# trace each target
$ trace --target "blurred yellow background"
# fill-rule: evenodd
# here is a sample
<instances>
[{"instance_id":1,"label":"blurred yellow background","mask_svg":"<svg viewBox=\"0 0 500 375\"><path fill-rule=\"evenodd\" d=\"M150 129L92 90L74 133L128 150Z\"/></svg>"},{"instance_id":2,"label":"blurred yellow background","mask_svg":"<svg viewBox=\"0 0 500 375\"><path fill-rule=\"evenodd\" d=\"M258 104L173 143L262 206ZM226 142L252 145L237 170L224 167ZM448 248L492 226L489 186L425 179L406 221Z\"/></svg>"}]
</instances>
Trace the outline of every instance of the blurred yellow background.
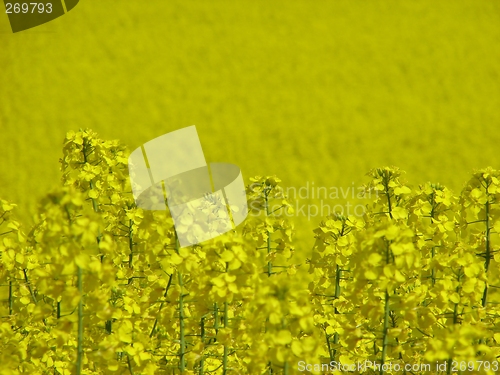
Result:
<instances>
[{"instance_id":1,"label":"blurred yellow background","mask_svg":"<svg viewBox=\"0 0 500 375\"><path fill-rule=\"evenodd\" d=\"M67 131L90 127L106 139L120 139L132 150L152 138L183 127L196 125L208 161L237 163L246 180L254 175L278 175L286 186L299 187L311 184L328 187L352 187L366 182L365 173L372 168L393 164L407 171L408 182L417 185L427 181L440 182L458 192L474 168L500 165L499 59L500 55L500 2L493 0L402 1L388 0L366 1L341 0L333 1L178 1L92 1L86 0L64 16L33 29L12 34L6 15L0 15L0 197L19 204L19 213L29 224L37 201L60 181L59 163L62 141ZM313 239L311 231L322 218L296 218L297 236L309 249Z\"/></svg>"}]
</instances>

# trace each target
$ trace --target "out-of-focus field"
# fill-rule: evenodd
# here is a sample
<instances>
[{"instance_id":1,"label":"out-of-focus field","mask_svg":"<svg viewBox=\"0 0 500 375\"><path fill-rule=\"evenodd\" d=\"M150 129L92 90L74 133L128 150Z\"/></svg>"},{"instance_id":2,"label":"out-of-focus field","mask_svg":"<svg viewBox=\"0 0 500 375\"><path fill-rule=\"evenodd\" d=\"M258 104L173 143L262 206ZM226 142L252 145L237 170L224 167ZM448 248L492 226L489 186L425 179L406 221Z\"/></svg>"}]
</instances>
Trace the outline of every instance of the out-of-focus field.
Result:
<instances>
[{"instance_id":1,"label":"out-of-focus field","mask_svg":"<svg viewBox=\"0 0 500 375\"><path fill-rule=\"evenodd\" d=\"M429 180L441 182L458 192L474 167L500 167L500 76L500 2L492 0L406 1L146 1L83 1L64 17L33 29L12 35L5 15L0 15L0 197L19 204L20 213L29 224L37 200L58 183L62 140L67 131L90 127L107 139L120 139L132 149L157 136L195 123L208 161L227 161L240 166L244 176L277 174L286 185L298 188L307 185L351 188L365 182L364 174L371 168L394 164L407 171L407 179L415 185ZM313 240L311 230L322 219L296 217L297 237L307 249ZM346 203L343 199L327 202L333 205ZM317 199L305 200L301 204L320 203Z\"/></svg>"}]
</instances>

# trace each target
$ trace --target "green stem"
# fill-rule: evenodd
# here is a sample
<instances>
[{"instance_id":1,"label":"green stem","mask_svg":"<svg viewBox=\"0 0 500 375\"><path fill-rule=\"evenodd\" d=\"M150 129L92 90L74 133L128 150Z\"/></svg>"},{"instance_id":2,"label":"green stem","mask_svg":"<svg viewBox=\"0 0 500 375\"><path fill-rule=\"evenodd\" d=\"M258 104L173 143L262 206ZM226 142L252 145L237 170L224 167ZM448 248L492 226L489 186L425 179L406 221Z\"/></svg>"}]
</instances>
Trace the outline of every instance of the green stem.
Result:
<instances>
[{"instance_id":1,"label":"green stem","mask_svg":"<svg viewBox=\"0 0 500 375\"><path fill-rule=\"evenodd\" d=\"M489 220L490 206L489 184L490 183L486 182L486 192L485 215L485 263L484 267L486 276L489 269L490 262L492 257L491 251L490 236L490 218ZM488 284L486 281L482 297L481 304L484 309L487 305L488 291ZM484 340L482 337L479 341L479 344L483 344Z\"/></svg>"},{"instance_id":2,"label":"green stem","mask_svg":"<svg viewBox=\"0 0 500 375\"><path fill-rule=\"evenodd\" d=\"M458 324L458 304L455 303L454 305L453 314L453 323L454 325ZM447 373L448 375L452 373L451 372L452 368L451 367L453 359L451 358L448 359ZM460 283L461 275L461 271L458 272L457 279L458 283ZM458 286L456 289L457 294L460 290L460 289Z\"/></svg>"},{"instance_id":3,"label":"green stem","mask_svg":"<svg viewBox=\"0 0 500 375\"><path fill-rule=\"evenodd\" d=\"M93 209L95 213L99 212L99 210L97 202L95 198L91 198ZM92 181L90 181L89 184L90 190L93 190L94 188ZM98 236L97 239L98 243L100 240L100 239Z\"/></svg>"},{"instance_id":4,"label":"green stem","mask_svg":"<svg viewBox=\"0 0 500 375\"><path fill-rule=\"evenodd\" d=\"M130 359L130 357L127 353L127 363L129 371L131 375L134 375L134 373Z\"/></svg>"},{"instance_id":5,"label":"green stem","mask_svg":"<svg viewBox=\"0 0 500 375\"><path fill-rule=\"evenodd\" d=\"M88 143L87 138L84 138L84 144L83 142L82 152L85 164L89 164L88 157L89 154L87 153L88 149ZM112 320L106 320L105 325L105 329L108 334L112 334ZM95 213L99 213L99 206L96 199L95 198L91 198L92 206ZM96 239L98 246L100 242L102 237L101 229L99 227L98 232ZM90 190L94 190L94 185L92 181L89 181L89 186ZM101 263L102 263L104 259L104 255L101 255ZM58 307L59 309L59 304Z\"/></svg>"},{"instance_id":6,"label":"green stem","mask_svg":"<svg viewBox=\"0 0 500 375\"><path fill-rule=\"evenodd\" d=\"M384 171L384 176L383 180L384 192L386 196L388 203L388 208L389 214L391 219L393 219L392 212L392 205L390 197L390 191L389 184L390 178L389 173L388 171Z\"/></svg>"},{"instance_id":7,"label":"green stem","mask_svg":"<svg viewBox=\"0 0 500 375\"><path fill-rule=\"evenodd\" d=\"M436 282L436 272L434 266L431 271L431 277L432 285L434 286ZM431 258L432 260L435 256L435 247L432 247L431 254Z\"/></svg>"},{"instance_id":8,"label":"green stem","mask_svg":"<svg viewBox=\"0 0 500 375\"><path fill-rule=\"evenodd\" d=\"M8 299L9 297L8 303L9 301L9 315L12 315L13 311L13 293L12 282L13 281L9 280L9 289L8 291L9 295Z\"/></svg>"},{"instance_id":9,"label":"green stem","mask_svg":"<svg viewBox=\"0 0 500 375\"><path fill-rule=\"evenodd\" d=\"M167 284L163 297L166 298L168 293L168 291L172 283L173 275L174 274L170 274L168 283ZM151 338L153 335L156 329L158 321L158 318L155 318L155 321L152 329L149 336ZM158 314L160 313L164 305L164 303L163 301L160 305L159 309Z\"/></svg>"},{"instance_id":10,"label":"green stem","mask_svg":"<svg viewBox=\"0 0 500 375\"><path fill-rule=\"evenodd\" d=\"M339 265L336 265L336 275L335 282L336 280L335 288L335 292L334 296L337 300L340 296L340 290L341 292L340 286L340 282L342 275L342 270ZM339 336L337 332L335 332L334 337L334 344L337 346L339 342ZM334 349L333 353L333 357L332 360L334 360L337 353L337 349ZM339 310L335 307L334 313L339 315Z\"/></svg>"},{"instance_id":11,"label":"green stem","mask_svg":"<svg viewBox=\"0 0 500 375\"><path fill-rule=\"evenodd\" d=\"M334 361L335 356L335 352L336 351L332 350L330 340L331 335L328 335L325 328L325 336L328 352L330 357L330 361Z\"/></svg>"},{"instance_id":12,"label":"green stem","mask_svg":"<svg viewBox=\"0 0 500 375\"><path fill-rule=\"evenodd\" d=\"M431 224L433 224L435 219L435 211L440 203L436 203L435 197L435 193L434 190L430 197L430 201L432 208L431 207L430 218ZM431 281L433 286L435 285L436 281L436 271L434 266L431 270ZM434 258L436 254L435 247L433 246L431 250L431 259L433 259Z\"/></svg>"},{"instance_id":13,"label":"green stem","mask_svg":"<svg viewBox=\"0 0 500 375\"><path fill-rule=\"evenodd\" d=\"M77 352L76 373L77 375L81 375L82 371L83 351L83 278L82 269L78 266L77 280L78 288L80 295L80 299L78 305L78 333Z\"/></svg>"},{"instance_id":14,"label":"green stem","mask_svg":"<svg viewBox=\"0 0 500 375\"><path fill-rule=\"evenodd\" d=\"M454 305L453 320L453 325L458 324L458 303L455 303ZM460 283L460 279L461 277L460 272L457 280L459 284ZM460 287L457 287L456 290L457 293L459 293L460 289Z\"/></svg>"},{"instance_id":15,"label":"green stem","mask_svg":"<svg viewBox=\"0 0 500 375\"><path fill-rule=\"evenodd\" d=\"M268 192L266 189L264 194L265 198L265 205L266 217L269 217L270 215L268 197ZM271 252L271 233L268 231L266 231L267 237L267 251L268 257ZM270 277L272 273L272 262L268 261L267 267L267 271L268 277Z\"/></svg>"},{"instance_id":16,"label":"green stem","mask_svg":"<svg viewBox=\"0 0 500 375\"><path fill-rule=\"evenodd\" d=\"M27 274L27 270L25 269L23 269L24 278L27 286L29 290L31 296L34 303L37 304L37 299L31 286L31 284L29 281L28 275Z\"/></svg>"},{"instance_id":17,"label":"green stem","mask_svg":"<svg viewBox=\"0 0 500 375\"><path fill-rule=\"evenodd\" d=\"M133 240L133 225L134 223L132 219L130 219L129 222L129 234L128 238L129 246L129 268L133 268L133 245L134 247Z\"/></svg>"},{"instance_id":18,"label":"green stem","mask_svg":"<svg viewBox=\"0 0 500 375\"><path fill-rule=\"evenodd\" d=\"M384 315L382 335L382 347L381 360L380 375L385 374L384 365L386 358L388 343L388 335L390 312L389 300L390 298L388 292L386 288L384 302ZM390 260L390 249L389 244L390 243L386 242L386 263L389 264Z\"/></svg>"},{"instance_id":19,"label":"green stem","mask_svg":"<svg viewBox=\"0 0 500 375\"><path fill-rule=\"evenodd\" d=\"M214 303L214 329L216 334L218 333L219 325L218 307L218 304L216 303Z\"/></svg>"},{"instance_id":20,"label":"green stem","mask_svg":"<svg viewBox=\"0 0 500 375\"><path fill-rule=\"evenodd\" d=\"M335 278L335 282L334 299L337 300L340 296L341 292L341 288L340 283L342 276L342 269L337 263L336 267ZM327 335L327 341L330 358L331 361L334 361L337 353L337 349L336 348L339 342L339 337L338 332L334 332L334 341L335 349L331 350L330 336ZM347 228L345 218L342 221L342 228L339 234L341 236L347 235L346 230ZM334 310L334 315L340 314L336 306Z\"/></svg>"},{"instance_id":21,"label":"green stem","mask_svg":"<svg viewBox=\"0 0 500 375\"><path fill-rule=\"evenodd\" d=\"M388 342L389 315L390 311L389 306L389 294L386 290L385 294L384 307L384 315L383 330L382 347L381 362L380 375L382 375L385 373L384 366L383 366L385 362L387 352Z\"/></svg>"},{"instance_id":22,"label":"green stem","mask_svg":"<svg viewBox=\"0 0 500 375\"><path fill-rule=\"evenodd\" d=\"M490 235L490 223L489 216L490 210L489 193L488 189L489 187L489 183L486 187L486 197L487 199L485 205L485 224L486 228L485 237L485 245L486 249L485 254L485 272L487 275L492 256L491 252ZM487 303L488 291L488 286L486 282L483 293L482 300L482 308L486 307Z\"/></svg>"},{"instance_id":23,"label":"green stem","mask_svg":"<svg viewBox=\"0 0 500 375\"><path fill-rule=\"evenodd\" d=\"M180 289L179 302L179 315L180 337L179 363L179 368L181 373L184 373L186 365L185 364L186 345L185 340L185 334L184 327L185 323L183 293L183 283L182 274L178 271L178 280Z\"/></svg>"},{"instance_id":24,"label":"green stem","mask_svg":"<svg viewBox=\"0 0 500 375\"><path fill-rule=\"evenodd\" d=\"M223 358L223 375L227 375L228 369L228 347L225 343L224 345ZM225 302L224 303L224 309L223 324L224 328L228 328L228 305L227 301Z\"/></svg>"},{"instance_id":25,"label":"green stem","mask_svg":"<svg viewBox=\"0 0 500 375\"><path fill-rule=\"evenodd\" d=\"M83 138L82 152L85 164L89 164L88 158L89 154L87 153L89 144L87 138ZM97 202L94 198L91 198L91 200L94 212L98 212L99 210ZM89 181L89 186L91 191L92 190L94 189L93 181ZM98 243L100 239L98 236Z\"/></svg>"},{"instance_id":26,"label":"green stem","mask_svg":"<svg viewBox=\"0 0 500 375\"><path fill-rule=\"evenodd\" d=\"M201 331L201 336L200 334L201 342L204 343L205 341L205 319L204 315L201 319L200 325ZM202 354L200 361L200 365L198 375L203 375L204 373L204 355Z\"/></svg>"}]
</instances>

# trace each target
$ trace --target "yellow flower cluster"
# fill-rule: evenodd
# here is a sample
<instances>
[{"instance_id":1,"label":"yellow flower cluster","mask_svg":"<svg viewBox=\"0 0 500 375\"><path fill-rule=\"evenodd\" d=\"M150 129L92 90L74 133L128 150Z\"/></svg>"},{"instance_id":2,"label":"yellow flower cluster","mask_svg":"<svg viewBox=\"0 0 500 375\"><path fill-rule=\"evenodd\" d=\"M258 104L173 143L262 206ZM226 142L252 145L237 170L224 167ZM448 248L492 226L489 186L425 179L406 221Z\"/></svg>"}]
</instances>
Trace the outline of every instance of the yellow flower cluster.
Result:
<instances>
[{"instance_id":1,"label":"yellow flower cluster","mask_svg":"<svg viewBox=\"0 0 500 375\"><path fill-rule=\"evenodd\" d=\"M117 142L100 140L91 130L67 133L62 157L63 187L49 195L42 203L36 225L26 236L11 216L14 206L1 201L0 285L6 301L0 305L0 373L109 374L120 373L143 374L279 373L292 373L297 357L319 362L320 343L315 339L309 292L289 276L296 275L296 267L291 263L293 227L268 206L278 198L285 208L290 207L276 177L256 178L248 189L250 198L264 203L263 207L252 206L254 214L240 233L233 231L190 248L180 248L169 213L161 211L145 211L135 206L128 177L127 150Z\"/></svg>"},{"instance_id":2,"label":"yellow flower cluster","mask_svg":"<svg viewBox=\"0 0 500 375\"><path fill-rule=\"evenodd\" d=\"M137 209L131 192L127 164L128 150L116 141L102 141L91 130L67 133L61 161L63 175L62 186L42 200L35 226L26 233L12 215L15 206L0 200L0 374L288 374L303 373L300 364L315 364L309 371L321 375L321 364L371 361L381 363L450 363L473 363L475 373L495 374L494 367L477 369L479 361L493 363L499 359L500 261L500 172L489 169L476 172L458 198L441 185L427 184L415 190L401 182L401 173L396 167L372 170L366 190L377 190L377 198L362 217L346 217L337 213L325 219L315 231L316 240L309 264L310 280L293 261L293 226L288 217L292 209L278 178L273 176L252 178L247 188L249 216L241 228L189 248L180 248L169 212ZM379 373L397 373L382 369Z\"/></svg>"},{"instance_id":3,"label":"yellow flower cluster","mask_svg":"<svg viewBox=\"0 0 500 375\"><path fill-rule=\"evenodd\" d=\"M377 198L362 219L335 214L323 221L316 231L316 241L310 267L314 281L309 284L314 300L316 325L322 329L329 355L326 360L348 364L361 363L398 364L401 370L405 364L426 363L432 365L435 373L439 373L435 367L436 363L446 362L446 373L452 373L453 364L468 364L467 373L496 374L500 349L500 335L498 331L500 314L500 267L499 237L500 221L500 172L489 169L478 171L467 184L459 198L440 185L426 184L413 190L401 181L402 172L395 168L384 168L370 171L371 182L365 188L378 191ZM382 368L377 373L400 373ZM483 362L495 365L480 368Z\"/></svg>"}]
</instances>

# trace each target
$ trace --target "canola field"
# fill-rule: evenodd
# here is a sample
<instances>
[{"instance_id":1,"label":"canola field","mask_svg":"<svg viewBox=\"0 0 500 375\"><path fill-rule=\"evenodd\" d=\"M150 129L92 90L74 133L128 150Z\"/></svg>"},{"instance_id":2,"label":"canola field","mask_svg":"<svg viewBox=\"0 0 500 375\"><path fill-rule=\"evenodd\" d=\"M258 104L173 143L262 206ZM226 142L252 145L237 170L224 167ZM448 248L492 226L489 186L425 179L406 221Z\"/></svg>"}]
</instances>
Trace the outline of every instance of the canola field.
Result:
<instances>
[{"instance_id":1,"label":"canola field","mask_svg":"<svg viewBox=\"0 0 500 375\"><path fill-rule=\"evenodd\" d=\"M440 182L458 192L474 168L498 165L499 124L498 99L500 95L499 70L500 6L496 1L462 1L410 2L386 1L356 2L348 1L238 2L129 1L120 3L83 1L65 16L38 27L12 35L6 17L0 17L0 94L3 102L0 108L0 196L18 204L22 217L30 222L41 197L60 182L59 161L63 139L67 131L92 128L105 139L119 139L132 150L150 139L185 126L196 125L208 161L225 161L239 165L246 179L256 175L278 175L290 187L316 186L346 188L367 182L365 175L371 168L394 164L407 172L408 181L415 184L427 181ZM306 239L322 217L302 218L298 237ZM311 195L299 204L319 204ZM334 204L346 204L341 196Z\"/></svg>"},{"instance_id":2,"label":"canola field","mask_svg":"<svg viewBox=\"0 0 500 375\"><path fill-rule=\"evenodd\" d=\"M227 216L213 195L173 207L168 211L144 209L132 196L125 148L118 142L101 140L91 131L69 132L64 143L63 184L44 199L33 230L25 232L13 215L14 205L0 200L0 358L2 374L183 374L382 374L497 374L500 367L500 171L488 168L473 173L459 197L440 184L425 184L414 190L403 182L399 168L373 168L366 191L376 193L362 218L336 213L325 218L316 229L312 256L300 264L294 256L293 221L284 214L292 208L277 177L252 178L246 190L250 214L238 230L227 230ZM185 190L169 190L166 199L179 198ZM218 234L209 240L195 241L198 234ZM281 208L270 209L277 201Z\"/></svg>"},{"instance_id":3,"label":"canola field","mask_svg":"<svg viewBox=\"0 0 500 375\"><path fill-rule=\"evenodd\" d=\"M361 361L440 362L446 373L477 356L490 365L476 373L494 373L498 352L498 295L485 285L498 285L498 181L500 133L500 72L500 4L494 0L386 1L148 1L130 0L122 3L81 1L71 12L46 24L13 35L5 15L0 16L0 200L7 235L3 245L0 291L3 341L7 375L21 370L35 373L48 366L53 373L174 373L322 373L307 365L332 360L346 364ZM63 157L78 160L82 144L72 138L79 129L91 129L89 139L120 140L121 157L153 138L195 124L208 162L228 162L240 167L246 184L258 181L263 190L248 190L250 202L269 188L287 193L290 209L286 219L254 219L239 228L243 237L221 239L188 253L178 251L171 227L155 227L153 217L130 211L128 198L112 202L118 208L100 216L84 204L85 200L105 205L106 190L96 199L85 182L63 176L61 165L79 175L78 165L61 164ZM128 219L128 233L141 251L137 253L124 241L110 239ZM91 254L80 257L79 240L91 247L102 233L104 240ZM143 236L148 232L169 250L147 248ZM68 264L67 269L39 269L51 257ZM210 296L206 302L183 300L183 292ZM61 349L35 346L39 340L65 342ZM88 216L73 234L71 222L83 212ZM25 341L12 327L30 327ZM69 204L68 223L58 205L53 202ZM126 177L124 158L112 165ZM105 189L124 192L124 180ZM373 195L361 197L365 183ZM248 278L237 277L243 263ZM267 245L267 258L255 249ZM248 301L258 294L261 298L243 305L234 301ZM162 260L146 272L156 255ZM204 262L221 258L223 262L210 266ZM58 243L62 231L73 235ZM18 353L7 351L24 341ZM101 181L105 175L92 175L91 181ZM196 277L207 282L195 288ZM88 308L101 312L89 318ZM267 268L269 281L258 271ZM34 353L26 363L22 353ZM36 216L39 209L53 216ZM146 285L129 281L146 278ZM49 287L63 272L66 277ZM100 288L88 280L102 280ZM404 305L401 294L412 298ZM102 259L120 259L114 265ZM271 249L268 236L279 250Z\"/></svg>"}]
</instances>

